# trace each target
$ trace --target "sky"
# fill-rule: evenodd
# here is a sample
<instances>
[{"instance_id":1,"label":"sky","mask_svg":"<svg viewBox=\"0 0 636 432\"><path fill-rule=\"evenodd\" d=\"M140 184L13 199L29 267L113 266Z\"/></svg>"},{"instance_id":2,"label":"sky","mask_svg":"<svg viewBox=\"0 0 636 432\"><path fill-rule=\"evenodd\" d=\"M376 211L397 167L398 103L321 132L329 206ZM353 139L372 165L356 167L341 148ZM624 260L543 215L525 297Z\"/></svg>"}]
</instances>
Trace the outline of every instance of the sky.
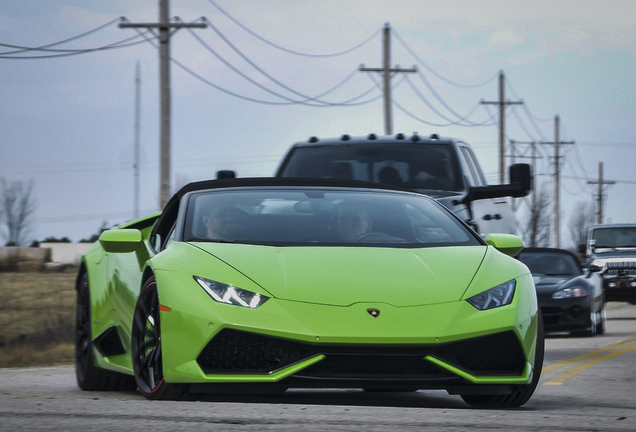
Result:
<instances>
[{"instance_id":1,"label":"sky","mask_svg":"<svg viewBox=\"0 0 636 432\"><path fill-rule=\"evenodd\" d=\"M616 182L605 187L604 223L636 222L636 104L636 23L632 0L583 1L449 0L443 2L358 0L170 0L170 15L188 23L203 18L211 25L204 29L180 29L171 36L171 189L192 181L214 178L219 169L233 169L241 176L272 176L282 156L293 143L309 138L384 133L379 74L358 71L360 65L378 69L382 64L382 27L391 26L391 66L416 67L418 72L393 76L393 133L439 134L464 140L473 146L491 184L498 183L498 121L496 106L480 103L498 100L498 74L505 74L505 100L524 102L506 107L506 142L537 143L539 159L520 158L531 155L530 144L517 144L517 162L532 162L538 188L553 188L554 146L542 143L555 141L555 116L559 116L559 136L561 144L561 243L569 244L568 224L581 204L594 203L598 189L599 162L603 163L604 179ZM140 36L137 30L117 27L121 17L136 23L158 22L158 1L0 0L0 69L0 176L7 181L33 182L36 207L31 223L30 240L67 237L76 242L97 233L102 225L113 226L140 215L159 211L159 57L156 45ZM139 202L135 198L135 130L139 131ZM44 50L23 51L20 47L41 47L63 41ZM126 40L126 47L96 50ZM522 225L525 204L521 202L518 214Z\"/></svg>"}]
</instances>

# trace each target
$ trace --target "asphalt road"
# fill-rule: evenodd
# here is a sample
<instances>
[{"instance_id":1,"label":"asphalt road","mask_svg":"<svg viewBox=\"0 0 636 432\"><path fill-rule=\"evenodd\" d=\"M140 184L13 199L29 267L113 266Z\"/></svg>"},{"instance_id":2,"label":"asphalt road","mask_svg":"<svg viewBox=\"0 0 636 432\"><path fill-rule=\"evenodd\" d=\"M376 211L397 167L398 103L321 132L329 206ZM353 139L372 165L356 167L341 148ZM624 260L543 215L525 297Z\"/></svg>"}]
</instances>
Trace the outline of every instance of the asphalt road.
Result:
<instances>
[{"instance_id":1,"label":"asphalt road","mask_svg":"<svg viewBox=\"0 0 636 432\"><path fill-rule=\"evenodd\" d=\"M38 369L0 369L0 431L129 431L133 430L164 431L396 431L436 430L453 431L481 430L508 431L636 431L636 306L619 303L609 303L607 334L590 338L551 336L546 341L546 364L540 384L533 398L523 408L503 411L470 409L458 396L450 396L441 391L421 391L413 393L365 393L361 391L335 391L295 390L276 397L257 396L207 397L197 402L151 402L134 392L82 392L76 387L73 366Z\"/></svg>"}]
</instances>

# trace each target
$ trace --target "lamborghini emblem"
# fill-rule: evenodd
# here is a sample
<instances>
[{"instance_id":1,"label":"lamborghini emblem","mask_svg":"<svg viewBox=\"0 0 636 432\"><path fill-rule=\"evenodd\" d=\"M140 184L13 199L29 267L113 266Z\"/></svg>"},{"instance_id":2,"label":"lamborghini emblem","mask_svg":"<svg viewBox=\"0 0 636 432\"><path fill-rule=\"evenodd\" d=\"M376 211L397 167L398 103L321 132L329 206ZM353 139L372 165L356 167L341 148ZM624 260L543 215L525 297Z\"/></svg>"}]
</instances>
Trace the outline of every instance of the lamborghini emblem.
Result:
<instances>
[{"instance_id":1,"label":"lamborghini emblem","mask_svg":"<svg viewBox=\"0 0 636 432\"><path fill-rule=\"evenodd\" d=\"M381 310L373 308L368 308L367 311L371 317L376 318L379 316Z\"/></svg>"}]
</instances>

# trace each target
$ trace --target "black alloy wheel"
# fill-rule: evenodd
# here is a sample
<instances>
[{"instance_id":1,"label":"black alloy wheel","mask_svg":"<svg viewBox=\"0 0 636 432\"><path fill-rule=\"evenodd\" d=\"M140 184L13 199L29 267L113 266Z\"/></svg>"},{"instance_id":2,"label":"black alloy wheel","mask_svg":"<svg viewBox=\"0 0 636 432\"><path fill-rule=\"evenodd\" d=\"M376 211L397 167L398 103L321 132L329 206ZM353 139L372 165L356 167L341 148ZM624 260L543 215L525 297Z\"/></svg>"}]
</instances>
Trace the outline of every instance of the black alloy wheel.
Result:
<instances>
[{"instance_id":1,"label":"black alloy wheel","mask_svg":"<svg viewBox=\"0 0 636 432\"><path fill-rule=\"evenodd\" d=\"M187 396L188 390L186 385L165 383L163 372L160 315L157 285L154 278L150 278L143 286L134 312L132 332L131 351L134 376L140 391L146 398L154 400L181 400Z\"/></svg>"}]
</instances>

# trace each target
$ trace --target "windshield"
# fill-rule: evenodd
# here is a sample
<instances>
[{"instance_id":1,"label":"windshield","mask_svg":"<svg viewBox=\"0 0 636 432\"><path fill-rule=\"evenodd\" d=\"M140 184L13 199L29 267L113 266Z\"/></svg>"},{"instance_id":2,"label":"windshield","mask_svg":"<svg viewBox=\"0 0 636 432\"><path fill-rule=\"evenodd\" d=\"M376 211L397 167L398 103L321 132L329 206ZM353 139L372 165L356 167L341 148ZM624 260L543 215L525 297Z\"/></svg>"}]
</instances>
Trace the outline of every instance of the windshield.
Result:
<instances>
[{"instance_id":1,"label":"windshield","mask_svg":"<svg viewBox=\"0 0 636 432\"><path fill-rule=\"evenodd\" d=\"M388 247L414 247L482 244L475 235L445 209L429 198L413 194L377 191L335 190L316 188L283 189L279 188L215 190L192 193L188 199L184 236L185 241L206 241L274 245L356 245Z\"/></svg>"},{"instance_id":2,"label":"windshield","mask_svg":"<svg viewBox=\"0 0 636 432\"><path fill-rule=\"evenodd\" d=\"M462 190L462 181L457 159L452 146L443 144L429 144L411 145L407 144L367 145L339 145L300 147L294 148L279 176L286 177L312 177L349 179L382 183L410 188L457 191Z\"/></svg>"},{"instance_id":3,"label":"windshield","mask_svg":"<svg viewBox=\"0 0 636 432\"><path fill-rule=\"evenodd\" d=\"M540 274L552 276L573 276L580 275L581 271L575 260L572 256L563 253L553 252L532 252L522 251L519 256L519 260L523 262L530 270L534 274Z\"/></svg>"},{"instance_id":4,"label":"windshield","mask_svg":"<svg viewBox=\"0 0 636 432\"><path fill-rule=\"evenodd\" d=\"M592 239L595 240L595 248L636 248L636 227L609 227L607 228L595 228L592 233Z\"/></svg>"}]
</instances>

